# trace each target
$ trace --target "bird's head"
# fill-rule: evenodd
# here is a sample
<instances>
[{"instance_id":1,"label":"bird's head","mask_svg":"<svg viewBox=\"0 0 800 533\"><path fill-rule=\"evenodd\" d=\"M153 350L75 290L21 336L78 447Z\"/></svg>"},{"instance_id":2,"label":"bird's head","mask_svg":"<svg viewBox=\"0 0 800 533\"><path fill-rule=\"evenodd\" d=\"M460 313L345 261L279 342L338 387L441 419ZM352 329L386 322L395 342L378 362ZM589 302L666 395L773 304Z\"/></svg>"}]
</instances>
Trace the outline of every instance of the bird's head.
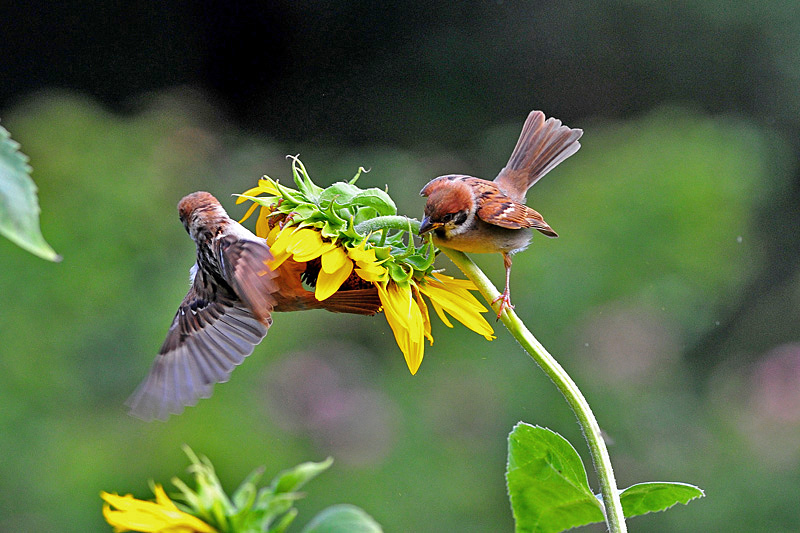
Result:
<instances>
[{"instance_id":1,"label":"bird's head","mask_svg":"<svg viewBox=\"0 0 800 533\"><path fill-rule=\"evenodd\" d=\"M178 210L180 219L187 231L193 238L200 228L207 225L212 221L221 217L228 217L226 213L217 199L209 193L204 191L198 191L185 196L178 204Z\"/></svg>"},{"instance_id":2,"label":"bird's head","mask_svg":"<svg viewBox=\"0 0 800 533\"><path fill-rule=\"evenodd\" d=\"M466 230L468 223L475 215L475 200L471 189L463 179L467 176L457 175L448 175L438 177L431 181L419 193L427 198L424 215L419 231L420 236L432 230L445 236L454 235Z\"/></svg>"}]
</instances>

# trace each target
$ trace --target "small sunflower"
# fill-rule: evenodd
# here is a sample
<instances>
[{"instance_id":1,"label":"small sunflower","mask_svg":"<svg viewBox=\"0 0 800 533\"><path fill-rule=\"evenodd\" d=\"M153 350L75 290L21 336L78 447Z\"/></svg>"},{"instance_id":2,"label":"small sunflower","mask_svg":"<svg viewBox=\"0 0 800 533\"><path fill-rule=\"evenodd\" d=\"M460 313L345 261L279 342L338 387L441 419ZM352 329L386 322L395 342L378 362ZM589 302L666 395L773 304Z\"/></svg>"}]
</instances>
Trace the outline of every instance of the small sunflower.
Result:
<instances>
[{"instance_id":1,"label":"small sunflower","mask_svg":"<svg viewBox=\"0 0 800 533\"><path fill-rule=\"evenodd\" d=\"M106 502L103 507L103 514L107 522L113 527L116 533L131 531L150 533L213 533L217 530L196 517L180 510L170 499L166 494L161 485L156 484L154 490L156 501L138 500L129 494L124 496L102 492L100 497Z\"/></svg>"},{"instance_id":2,"label":"small sunflower","mask_svg":"<svg viewBox=\"0 0 800 533\"><path fill-rule=\"evenodd\" d=\"M266 239L274 257L268 266L275 270L288 260L309 264L305 273L314 272L316 276L307 276L306 281L315 286L315 298L320 301L330 297L355 276L358 281L372 285L377 289L384 313L412 374L417 372L423 358L425 338L433 343L430 318L425 298L429 300L436 313L445 325L453 327L447 314L490 341L494 338L492 327L481 314L488 311L470 292L478 289L469 281L455 279L432 270L436 251L429 239L416 246L409 228L405 230L366 232L359 231L359 224L377 217L392 217L396 215L395 204L386 192L375 188L363 190L354 185L363 169L349 182L339 182L325 189L315 186L299 159L293 158L292 168L297 189L289 188L268 177L261 178L257 186L243 193L236 202L253 201L242 220L249 218L261 206L255 227L255 234Z\"/></svg>"}]
</instances>

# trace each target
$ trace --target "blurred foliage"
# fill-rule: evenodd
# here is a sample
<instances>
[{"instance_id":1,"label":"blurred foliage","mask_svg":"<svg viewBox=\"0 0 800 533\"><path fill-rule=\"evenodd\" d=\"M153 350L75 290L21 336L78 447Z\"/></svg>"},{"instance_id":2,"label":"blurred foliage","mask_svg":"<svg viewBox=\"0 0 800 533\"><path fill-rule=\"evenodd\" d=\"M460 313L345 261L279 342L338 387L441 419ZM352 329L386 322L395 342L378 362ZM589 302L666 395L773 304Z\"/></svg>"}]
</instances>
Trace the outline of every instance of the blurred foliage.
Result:
<instances>
[{"instance_id":1,"label":"blurred foliage","mask_svg":"<svg viewBox=\"0 0 800 533\"><path fill-rule=\"evenodd\" d=\"M338 462L314 488L319 498L297 504L304 517L338 502L356 503L390 531L509 531L514 527L505 489L506 434L519 419L552 428L577 445L583 441L564 401L508 336L478 344L471 334L434 325L435 341L418 376L409 376L385 320L317 312L278 314L266 340L214 396L166 424L146 424L127 416L122 403L146 373L185 289L195 248L178 221L174 203L189 191L205 189L218 196L234 218L242 215L225 196L248 188L264 173L277 178L287 167L285 153L298 154L321 185L350 178L360 165L372 170L361 178L363 185L389 188L401 214L420 215L423 203L416 193L432 176L459 171L490 178L503 166L524 119L475 137L471 150L457 153L427 146L413 153L374 146L351 150L329 145L285 146L241 133L191 93L160 94L133 116L111 115L90 100L67 94L39 95L3 115L36 167L44 231L65 259L60 265L41 262L7 242L0 242L0 348L4 369L0 376L0 531L105 531L97 493L124 486L139 497L147 495L147 478L166 479L183 462L180 446L183 442L212 456L226 486L266 459L268 471L332 454ZM759 214L786 189L791 160L785 141L748 121L681 108L663 108L623 122L568 123L586 129L582 150L531 191L528 203L541 212L562 237L536 240L515 262L512 284L518 313L579 382L614 444L610 449L620 487L651 479L680 479L704 487L707 497L691 506L633 519L630 527L645 531L794 530L800 528L794 488L800 480L800 398L785 395L770 403L768 392L781 377L786 391L800 382L799 347L768 355L754 365L729 365L713 373L707 398L693 391L681 351L710 329L754 273L765 267ZM502 262L496 257L477 257L495 281L502 281ZM800 277L789 294L800 295Z\"/></svg>"}]
</instances>

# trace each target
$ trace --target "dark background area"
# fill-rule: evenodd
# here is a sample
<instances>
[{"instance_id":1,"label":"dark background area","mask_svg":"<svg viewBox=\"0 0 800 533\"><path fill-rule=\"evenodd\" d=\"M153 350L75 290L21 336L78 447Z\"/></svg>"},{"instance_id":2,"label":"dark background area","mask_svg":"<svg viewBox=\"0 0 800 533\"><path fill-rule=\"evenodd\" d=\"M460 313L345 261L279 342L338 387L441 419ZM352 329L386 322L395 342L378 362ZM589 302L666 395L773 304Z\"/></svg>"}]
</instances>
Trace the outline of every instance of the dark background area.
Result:
<instances>
[{"instance_id":1,"label":"dark background area","mask_svg":"<svg viewBox=\"0 0 800 533\"><path fill-rule=\"evenodd\" d=\"M162 2L158 3L32 2L0 6L4 58L0 65L0 120L32 159L46 237L65 258L63 265L42 265L5 242L0 244L0 354L8 367L0 392L3 466L0 484L0 530L35 531L52 526L61 512L75 532L100 527L98 490L132 491L144 498L148 476L164 481L183 466L179 446L184 440L216 460L234 445L210 434L236 423L210 402L246 407L254 384L234 373L228 396L209 400L166 425L144 426L126 419L118 407L147 367L181 292L192 252L172 209L184 193L204 186L219 195L241 192L263 174L288 176L283 154L300 152L320 183L351 177L360 164L374 169L368 176L395 193L402 211L417 216L423 207L415 192L437 173L462 172L489 178L503 165L526 114L536 108L584 130L583 150L535 189L536 205L564 238L534 245L512 280L522 317L586 384L601 422L615 430L618 477L630 483L659 476L713 487L705 501L638 521L649 531L736 529L784 531L800 529L800 517L790 496L800 478L800 176L796 165L800 122L800 7L779 1L735 3L699 0L678 2L366 2ZM336 370L381 398L373 426L360 415L348 421L350 435L377 430L390 452L363 451L368 466L349 467L327 487L352 484L344 493L392 530L495 531L512 527L502 484L503 437L517 419L549 426L582 444L571 419L543 378L503 356L504 371L459 362L458 349L473 340L461 332L428 348L422 374L409 386L393 347L374 324L314 312L312 319L285 318L286 336L270 331L271 358L262 356L256 374L300 380L281 386L298 391L322 352L289 337L309 320L340 341L387 350L357 358L366 369ZM230 467L229 485L269 455L269 469L337 452L335 438L310 422L279 427L280 408L251 411L235 432L247 451L221 462ZM628 363L651 360L650 381L615 375L597 380L597 366ZM31 448L52 462L63 453L89 454L90 463L52 472L26 454ZM97 436L116 431L116 437L94 450L71 425L90 424ZM427 454L436 482L397 473ZM454 474L447 448L465 461L486 457L474 474ZM434 408L415 425L403 425L420 403ZM460 403L466 394L485 402L477 416ZM41 508L58 486L66 488L53 512ZM113 468L127 448L135 458L131 470ZM65 478L93 468L96 472L70 487ZM481 262L499 284L500 267L488 258ZM413 449L413 439L425 440L437 454ZM341 453L359 456L358 446L343 446ZM70 489L84 497L70 508ZM177 246L187 256L178 262L171 253ZM671 355L647 359L648 350ZM711 455L715 467L698 467Z\"/></svg>"}]
</instances>

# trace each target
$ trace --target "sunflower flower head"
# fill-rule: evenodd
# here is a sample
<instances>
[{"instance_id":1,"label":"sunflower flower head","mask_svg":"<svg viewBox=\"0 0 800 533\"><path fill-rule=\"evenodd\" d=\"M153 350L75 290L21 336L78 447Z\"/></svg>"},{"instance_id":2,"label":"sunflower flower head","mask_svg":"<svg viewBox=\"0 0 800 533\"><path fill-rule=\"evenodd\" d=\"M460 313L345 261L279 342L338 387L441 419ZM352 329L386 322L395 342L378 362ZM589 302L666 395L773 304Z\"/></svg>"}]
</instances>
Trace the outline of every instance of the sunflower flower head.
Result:
<instances>
[{"instance_id":1,"label":"sunflower flower head","mask_svg":"<svg viewBox=\"0 0 800 533\"><path fill-rule=\"evenodd\" d=\"M103 516L116 533L131 531L149 533L211 533L220 532L239 533L259 531L284 531L298 514L292 503L304 497L297 490L331 466L332 459L317 463L311 462L304 463L280 473L266 486L257 486L263 474L263 467L251 473L229 497L225 492L208 458L197 456L189 447L183 447L192 463L188 470L194 475L197 488L193 489L176 477L171 481L179 489L181 504L173 502L158 483L153 486L155 501L139 500L130 495L121 496L101 491L101 497L104 501Z\"/></svg>"},{"instance_id":2,"label":"sunflower flower head","mask_svg":"<svg viewBox=\"0 0 800 533\"><path fill-rule=\"evenodd\" d=\"M350 180L322 188L313 182L299 158L292 157L292 172L296 188L288 187L266 176L253 188L238 196L237 203L253 201L242 222L260 208L255 227L256 235L266 238L274 259L267 265L275 270L288 260L306 264L306 280L314 283L316 299L321 301L342 290L347 290L356 281L376 288L387 320L412 374L416 373L422 361L425 339L433 343L427 300L445 325L453 328L448 315L489 340L494 339L493 330L482 314L489 311L470 293L477 289L469 280L458 280L434 271L434 261L437 251L429 238L415 240L411 220L397 216L396 205L386 191L375 188L361 189L355 184L363 172L363 168ZM385 225L376 227L375 220L387 221Z\"/></svg>"},{"instance_id":3,"label":"sunflower flower head","mask_svg":"<svg viewBox=\"0 0 800 533\"><path fill-rule=\"evenodd\" d=\"M118 533L129 531L164 533L215 533L215 529L198 518L179 509L166 494L161 485L156 484L154 488L155 502L135 499L131 494L123 496L102 492L101 497L104 501L103 514L106 520L114 529Z\"/></svg>"}]
</instances>

